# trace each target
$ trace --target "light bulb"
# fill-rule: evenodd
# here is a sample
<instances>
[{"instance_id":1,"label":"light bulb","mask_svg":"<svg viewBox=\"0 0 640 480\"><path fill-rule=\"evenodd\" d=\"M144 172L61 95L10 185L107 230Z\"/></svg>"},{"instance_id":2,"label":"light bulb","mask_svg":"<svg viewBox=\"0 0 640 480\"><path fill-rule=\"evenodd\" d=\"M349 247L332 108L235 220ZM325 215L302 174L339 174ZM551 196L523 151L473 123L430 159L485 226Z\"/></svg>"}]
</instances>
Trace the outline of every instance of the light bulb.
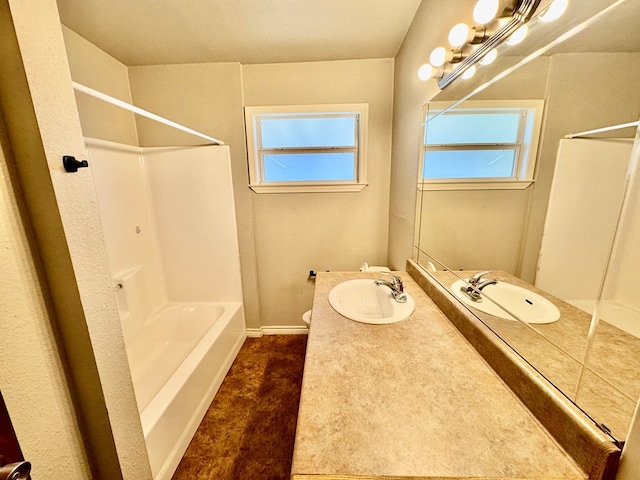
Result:
<instances>
[{"instance_id":1,"label":"light bulb","mask_svg":"<svg viewBox=\"0 0 640 480\"><path fill-rule=\"evenodd\" d=\"M433 74L433 70L434 70L431 64L427 63L421 66L418 71L418 76L420 80L425 81L431 78Z\"/></svg>"},{"instance_id":2,"label":"light bulb","mask_svg":"<svg viewBox=\"0 0 640 480\"><path fill-rule=\"evenodd\" d=\"M451 46L455 47L459 47L463 46L466 42L470 31L469 26L463 23L459 23L452 28L449 33L448 39Z\"/></svg>"},{"instance_id":3,"label":"light bulb","mask_svg":"<svg viewBox=\"0 0 640 480\"><path fill-rule=\"evenodd\" d=\"M525 24L518 28L509 38L506 42L507 45L513 46L518 44L522 42L526 36L528 31L527 25Z\"/></svg>"},{"instance_id":4,"label":"light bulb","mask_svg":"<svg viewBox=\"0 0 640 480\"><path fill-rule=\"evenodd\" d=\"M497 57L498 52L495 48L491 50L478 62L481 65L488 65L494 62Z\"/></svg>"},{"instance_id":5,"label":"light bulb","mask_svg":"<svg viewBox=\"0 0 640 480\"><path fill-rule=\"evenodd\" d=\"M461 75L462 80L463 79L469 79L473 77L475 75L476 71L476 66L474 65L470 67Z\"/></svg>"},{"instance_id":6,"label":"light bulb","mask_svg":"<svg viewBox=\"0 0 640 480\"><path fill-rule=\"evenodd\" d=\"M492 21L498 14L499 4L499 0L479 0L474 8L473 15L474 20L479 24L483 25L488 23Z\"/></svg>"},{"instance_id":7,"label":"light bulb","mask_svg":"<svg viewBox=\"0 0 640 480\"><path fill-rule=\"evenodd\" d=\"M547 22L551 22L559 18L566 11L568 4L568 0L553 0L547 10L540 17L540 21L547 23Z\"/></svg>"},{"instance_id":8,"label":"light bulb","mask_svg":"<svg viewBox=\"0 0 640 480\"><path fill-rule=\"evenodd\" d=\"M446 51L444 47L438 47L432 51L430 55L430 63L435 67L439 67L445 64L446 58Z\"/></svg>"}]
</instances>

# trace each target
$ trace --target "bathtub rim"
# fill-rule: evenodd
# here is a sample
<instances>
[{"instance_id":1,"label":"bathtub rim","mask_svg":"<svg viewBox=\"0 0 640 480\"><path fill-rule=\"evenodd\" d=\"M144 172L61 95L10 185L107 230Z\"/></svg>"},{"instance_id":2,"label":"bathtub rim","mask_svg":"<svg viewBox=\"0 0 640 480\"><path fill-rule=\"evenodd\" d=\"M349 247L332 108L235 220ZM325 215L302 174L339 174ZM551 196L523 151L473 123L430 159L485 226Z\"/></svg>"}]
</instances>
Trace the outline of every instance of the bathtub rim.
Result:
<instances>
[{"instance_id":1,"label":"bathtub rim","mask_svg":"<svg viewBox=\"0 0 640 480\"><path fill-rule=\"evenodd\" d=\"M229 324L233 317L244 305L240 302L167 302L172 305L181 304L213 303L224 307L224 313L215 321L194 347L184 360L175 370L169 378L156 393L140 414L145 439L157 424L165 410L162 406L174 400L176 396L189 378L179 374L186 372L192 372L202 360L208 351L206 347L211 346L203 341L210 338L214 333L219 334Z\"/></svg>"},{"instance_id":2,"label":"bathtub rim","mask_svg":"<svg viewBox=\"0 0 640 480\"><path fill-rule=\"evenodd\" d=\"M143 324L139 332L129 337L125 337L125 347L127 354L130 371L140 415L160 391L163 386L173 375L178 369L184 360L190 355L200 342L214 326L216 322L224 321L224 316L229 309L225 302L167 302L154 310ZM189 340L189 348L178 343L179 350L174 349L174 352L182 351L182 358L169 364L165 363L161 369L163 373L160 377L156 376L151 383L146 377L148 368L142 367L145 357L149 358L150 352L149 338L159 338L155 336L159 329L177 327L181 322L185 323L185 328L189 328L186 323L192 323L191 312L184 315L184 309L194 307L200 311L196 313L196 322L203 319L206 325L197 325L199 336L193 335ZM172 334L181 335L172 330L164 334L167 339L171 339Z\"/></svg>"},{"instance_id":3,"label":"bathtub rim","mask_svg":"<svg viewBox=\"0 0 640 480\"><path fill-rule=\"evenodd\" d=\"M219 302L235 306L223 320L219 319L205 336L199 346L205 343L206 351L189 375L180 382L182 388L164 399L164 407L159 416L147 415L144 437L154 480L171 480L190 443L246 338L246 327L243 304L236 302ZM161 401L156 396L155 401ZM177 370L174 375L179 375Z\"/></svg>"}]
</instances>

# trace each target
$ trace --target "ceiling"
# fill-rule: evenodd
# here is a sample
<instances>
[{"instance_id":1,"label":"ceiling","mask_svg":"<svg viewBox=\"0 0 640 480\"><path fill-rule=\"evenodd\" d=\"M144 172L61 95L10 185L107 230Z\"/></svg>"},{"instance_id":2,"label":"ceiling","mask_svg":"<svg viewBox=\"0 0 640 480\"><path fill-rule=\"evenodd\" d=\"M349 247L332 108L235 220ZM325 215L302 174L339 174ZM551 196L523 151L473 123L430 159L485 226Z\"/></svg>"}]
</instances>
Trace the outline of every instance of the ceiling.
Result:
<instances>
[{"instance_id":1,"label":"ceiling","mask_svg":"<svg viewBox=\"0 0 640 480\"><path fill-rule=\"evenodd\" d=\"M62 23L127 66L217 62L239 62L245 64L298 62L375 58L393 58L398 51L422 0L137 0L57 0Z\"/></svg>"}]
</instances>

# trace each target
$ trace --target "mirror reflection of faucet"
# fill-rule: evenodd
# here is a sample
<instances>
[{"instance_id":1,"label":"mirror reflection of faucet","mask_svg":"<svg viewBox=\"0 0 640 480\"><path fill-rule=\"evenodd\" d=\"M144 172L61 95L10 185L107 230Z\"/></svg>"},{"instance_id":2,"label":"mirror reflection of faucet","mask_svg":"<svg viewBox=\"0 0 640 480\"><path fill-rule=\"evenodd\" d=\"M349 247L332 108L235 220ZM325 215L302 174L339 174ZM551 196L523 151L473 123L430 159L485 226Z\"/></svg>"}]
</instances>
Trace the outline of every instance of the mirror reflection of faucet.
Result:
<instances>
[{"instance_id":1,"label":"mirror reflection of faucet","mask_svg":"<svg viewBox=\"0 0 640 480\"><path fill-rule=\"evenodd\" d=\"M482 302L481 291L486 287L490 285L496 285L498 280L492 279L483 279L482 277L487 274L492 273L492 270L485 270L487 271L482 271L474 275L467 280L468 285L463 286L459 289L473 301L477 303Z\"/></svg>"}]
</instances>

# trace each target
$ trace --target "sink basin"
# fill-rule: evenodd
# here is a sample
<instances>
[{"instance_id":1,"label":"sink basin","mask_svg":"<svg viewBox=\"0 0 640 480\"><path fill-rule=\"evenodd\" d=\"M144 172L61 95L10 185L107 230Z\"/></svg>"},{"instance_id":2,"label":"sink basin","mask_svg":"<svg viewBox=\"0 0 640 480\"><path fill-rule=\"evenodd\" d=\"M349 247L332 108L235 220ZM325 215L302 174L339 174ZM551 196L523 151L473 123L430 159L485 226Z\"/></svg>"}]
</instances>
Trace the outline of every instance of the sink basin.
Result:
<instances>
[{"instance_id":1,"label":"sink basin","mask_svg":"<svg viewBox=\"0 0 640 480\"><path fill-rule=\"evenodd\" d=\"M508 320L516 320L515 316L520 320L532 324L544 324L556 322L560 317L560 312L554 304L545 298L527 289L505 282L500 281L496 284L486 286L482 291L482 302L475 302L461 291L461 287L466 287L467 283L461 279L451 284L452 291L457 298L467 305L483 312ZM492 300L503 306L504 310L491 301ZM485 294L490 300L486 299Z\"/></svg>"},{"instance_id":2,"label":"sink basin","mask_svg":"<svg viewBox=\"0 0 640 480\"><path fill-rule=\"evenodd\" d=\"M354 321L370 324L390 324L404 320L412 314L415 306L414 300L407 294L407 303L399 303L393 297L389 288L385 286L376 286L373 279L357 279L343 282L337 285L330 291L328 299L332 307L340 314Z\"/></svg>"}]
</instances>

